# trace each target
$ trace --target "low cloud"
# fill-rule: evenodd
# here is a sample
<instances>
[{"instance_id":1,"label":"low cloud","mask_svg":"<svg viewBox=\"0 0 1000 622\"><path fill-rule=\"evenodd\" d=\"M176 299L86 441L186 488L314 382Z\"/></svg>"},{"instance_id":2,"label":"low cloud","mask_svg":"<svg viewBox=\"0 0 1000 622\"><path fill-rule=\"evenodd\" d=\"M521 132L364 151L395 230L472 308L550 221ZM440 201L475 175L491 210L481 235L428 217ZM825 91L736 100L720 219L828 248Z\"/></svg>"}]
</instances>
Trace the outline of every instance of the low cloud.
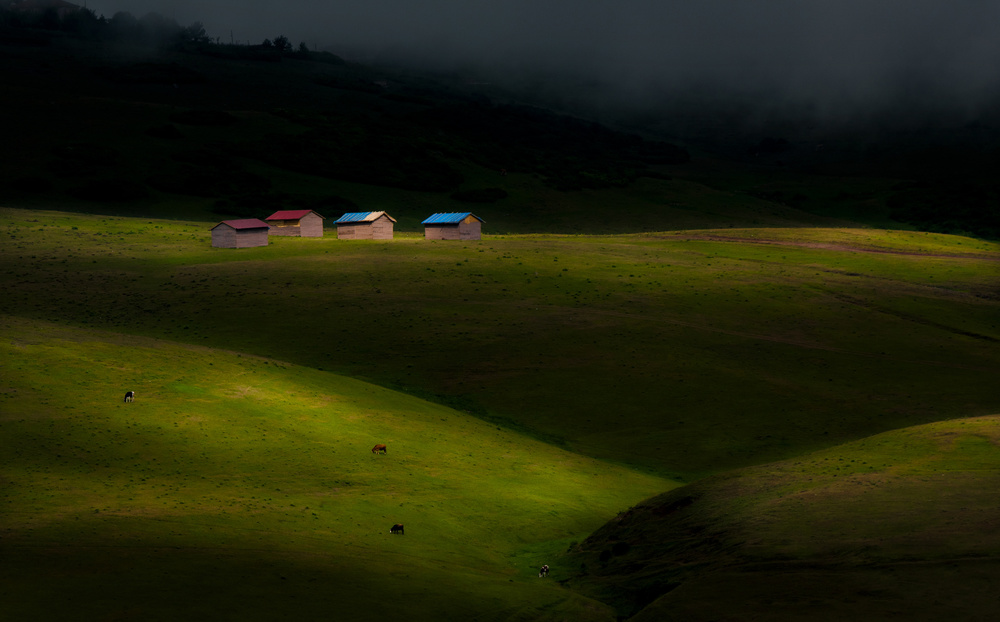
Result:
<instances>
[{"instance_id":1,"label":"low cloud","mask_svg":"<svg viewBox=\"0 0 1000 622\"><path fill-rule=\"evenodd\" d=\"M810 103L820 114L836 114L837 110L897 105L944 107L970 115L997 95L1000 42L994 27L1000 20L1000 3L962 0L945 3L935 0L701 0L697 2L654 0L508 0L502 3L461 0L370 0L364 3L264 2L257 0L99 0L88 6L108 16L121 9L139 16L152 10L185 24L200 20L213 37L253 43L282 34L296 44L352 51L369 59L383 59L446 70L478 68L514 82L525 74L569 77L605 103L638 107L667 98L672 91L694 88L769 97L776 102Z\"/></svg>"}]
</instances>

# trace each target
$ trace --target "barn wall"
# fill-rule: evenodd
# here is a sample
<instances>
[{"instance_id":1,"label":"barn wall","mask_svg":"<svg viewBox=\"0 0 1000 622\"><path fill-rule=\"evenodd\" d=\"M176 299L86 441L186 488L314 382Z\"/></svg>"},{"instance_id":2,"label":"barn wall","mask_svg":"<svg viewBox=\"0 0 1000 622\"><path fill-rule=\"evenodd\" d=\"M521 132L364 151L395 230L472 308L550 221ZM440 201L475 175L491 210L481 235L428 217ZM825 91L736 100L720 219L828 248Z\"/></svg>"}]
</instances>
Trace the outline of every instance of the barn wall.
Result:
<instances>
[{"instance_id":1,"label":"barn wall","mask_svg":"<svg viewBox=\"0 0 1000 622\"><path fill-rule=\"evenodd\" d=\"M425 239L438 240L460 240L459 226L452 224L427 224L425 227Z\"/></svg>"},{"instance_id":2,"label":"barn wall","mask_svg":"<svg viewBox=\"0 0 1000 622\"><path fill-rule=\"evenodd\" d=\"M346 223L338 225L338 239L371 239L371 229L368 223Z\"/></svg>"},{"instance_id":3,"label":"barn wall","mask_svg":"<svg viewBox=\"0 0 1000 622\"><path fill-rule=\"evenodd\" d=\"M458 225L459 239L464 240L481 240L481 222L477 219L469 216Z\"/></svg>"},{"instance_id":4,"label":"barn wall","mask_svg":"<svg viewBox=\"0 0 1000 622\"><path fill-rule=\"evenodd\" d=\"M318 215L314 213L309 213L300 220L300 233L301 237L322 237L324 232L323 229L323 219Z\"/></svg>"},{"instance_id":5,"label":"barn wall","mask_svg":"<svg viewBox=\"0 0 1000 622\"><path fill-rule=\"evenodd\" d=\"M389 240L393 239L394 233L394 222L384 214L371 223L371 239L384 240Z\"/></svg>"},{"instance_id":6,"label":"barn wall","mask_svg":"<svg viewBox=\"0 0 1000 622\"><path fill-rule=\"evenodd\" d=\"M212 238L212 246L220 248L237 248L236 230L226 225L222 225L216 227L211 230Z\"/></svg>"},{"instance_id":7,"label":"barn wall","mask_svg":"<svg viewBox=\"0 0 1000 622\"><path fill-rule=\"evenodd\" d=\"M269 234L277 236L300 236L301 230L297 220L275 220L273 221L267 221L270 226Z\"/></svg>"},{"instance_id":8,"label":"barn wall","mask_svg":"<svg viewBox=\"0 0 1000 622\"><path fill-rule=\"evenodd\" d=\"M268 235L269 229L263 228L257 229L249 229L236 232L236 248L242 248L264 246L268 246Z\"/></svg>"}]
</instances>

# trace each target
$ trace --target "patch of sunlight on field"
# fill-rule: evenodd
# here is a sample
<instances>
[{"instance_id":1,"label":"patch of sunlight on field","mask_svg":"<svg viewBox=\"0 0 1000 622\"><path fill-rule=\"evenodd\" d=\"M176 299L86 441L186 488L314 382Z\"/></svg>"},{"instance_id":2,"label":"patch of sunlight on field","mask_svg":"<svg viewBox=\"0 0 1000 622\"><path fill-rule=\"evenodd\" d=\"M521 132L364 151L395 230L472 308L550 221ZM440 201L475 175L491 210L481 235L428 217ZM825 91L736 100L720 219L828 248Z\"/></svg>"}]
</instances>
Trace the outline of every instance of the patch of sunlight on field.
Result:
<instances>
[{"instance_id":1,"label":"patch of sunlight on field","mask_svg":"<svg viewBox=\"0 0 1000 622\"><path fill-rule=\"evenodd\" d=\"M5 317L2 322L0 353L5 368L0 427L4 559L24 563L26 550L44 550L21 575L52 574L47 589L63 584L88 585L102 595L113 583L117 594L155 574L166 590L182 590L216 572L233 572L232 583L269 583L277 572L326 581L336 577L357 590L336 589L346 609L363 610L362 603L387 599L387 609L429 616L452 598L466 614L511 607L532 608L567 599L586 609L585 600L555 586L529 580L543 560L518 557L520 550L546 550L546 542L576 541L634 502L674 486L672 482L566 452L450 409L355 380L268 359ZM107 565L77 569L81 555L94 550ZM29 590L16 598L24 607L41 606L40 593ZM268 572L251 579L235 569L244 563ZM406 525L406 536L389 536L388 527L399 521ZM370 453L377 442L388 444L386 456ZM17 584L14 568L3 562L3 574ZM122 402L125 389L137 392L134 403ZM221 591L244 596L249 587ZM217 575L208 584L228 584ZM328 604L324 595L308 602ZM128 578L129 567L142 570Z\"/></svg>"}]
</instances>

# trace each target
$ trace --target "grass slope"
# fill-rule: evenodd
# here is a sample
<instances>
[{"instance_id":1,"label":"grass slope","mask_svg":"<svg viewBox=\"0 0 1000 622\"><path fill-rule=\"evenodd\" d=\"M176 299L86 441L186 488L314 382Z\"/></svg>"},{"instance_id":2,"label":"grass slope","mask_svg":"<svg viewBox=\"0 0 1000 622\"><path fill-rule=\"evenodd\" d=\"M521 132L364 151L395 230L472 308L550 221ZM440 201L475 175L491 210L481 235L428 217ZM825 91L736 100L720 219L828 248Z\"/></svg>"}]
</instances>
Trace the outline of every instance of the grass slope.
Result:
<instances>
[{"instance_id":1,"label":"grass slope","mask_svg":"<svg viewBox=\"0 0 1000 622\"><path fill-rule=\"evenodd\" d=\"M891 429L943 419L997 412L1000 402L993 386L1000 362L997 289L1000 249L995 243L947 235L863 229L732 229L625 236L500 236L469 243L428 242L410 235L383 242L272 238L270 247L237 251L211 248L204 224L3 209L0 283L6 294L0 305L4 313L242 351L356 376L437 400L593 456L647 467L672 477L694 478L735 467L776 460Z\"/></svg>"},{"instance_id":2,"label":"grass slope","mask_svg":"<svg viewBox=\"0 0 1000 622\"><path fill-rule=\"evenodd\" d=\"M780 462L712 477L640 503L597 532L562 562L580 569L575 583L610 601L617 601L621 613L636 614L633 620L889 620L992 619L1000 606L1000 599L991 587L1000 575L1000 538L995 527L1000 519L996 490L1000 480L1000 415L941 422L898 430Z\"/></svg>"},{"instance_id":3,"label":"grass slope","mask_svg":"<svg viewBox=\"0 0 1000 622\"><path fill-rule=\"evenodd\" d=\"M11 619L274 619L278 617L363 616L374 608L390 619L607 619L607 607L534 577L535 570L571 541L581 539L617 511L673 483L559 450L452 410L362 382L277 361L210 349L6 317L0 321L0 359L3 363L0 417L0 600ZM387 528L398 521L406 524L406 536L390 536ZM377 441L388 444L388 454L376 456L369 451ZM135 403L121 402L126 388L137 392ZM552 576L566 576L556 565Z\"/></svg>"}]
</instances>

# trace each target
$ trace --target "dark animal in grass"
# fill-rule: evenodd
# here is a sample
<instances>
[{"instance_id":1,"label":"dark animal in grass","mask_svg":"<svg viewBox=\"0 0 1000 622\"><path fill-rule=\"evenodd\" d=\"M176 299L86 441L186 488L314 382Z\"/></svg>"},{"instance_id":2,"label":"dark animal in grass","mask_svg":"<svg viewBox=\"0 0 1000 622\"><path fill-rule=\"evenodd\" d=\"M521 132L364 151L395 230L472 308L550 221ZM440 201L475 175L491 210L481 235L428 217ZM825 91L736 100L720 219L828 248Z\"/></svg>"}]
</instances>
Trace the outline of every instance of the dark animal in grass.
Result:
<instances>
[{"instance_id":1,"label":"dark animal in grass","mask_svg":"<svg viewBox=\"0 0 1000 622\"><path fill-rule=\"evenodd\" d=\"M124 402L132 402L134 399L135 395L134 391L127 391L124 397Z\"/></svg>"},{"instance_id":2,"label":"dark animal in grass","mask_svg":"<svg viewBox=\"0 0 1000 622\"><path fill-rule=\"evenodd\" d=\"M541 578L542 577L547 577L549 573L549 569L548 565L544 565L540 568L538 576Z\"/></svg>"},{"instance_id":3,"label":"dark animal in grass","mask_svg":"<svg viewBox=\"0 0 1000 622\"><path fill-rule=\"evenodd\" d=\"M376 454L381 453L386 454L387 452L387 446L384 444L377 444L372 448L372 453Z\"/></svg>"},{"instance_id":4,"label":"dark animal in grass","mask_svg":"<svg viewBox=\"0 0 1000 622\"><path fill-rule=\"evenodd\" d=\"M404 535L404 524L394 524L390 530L390 534L397 534Z\"/></svg>"}]
</instances>

